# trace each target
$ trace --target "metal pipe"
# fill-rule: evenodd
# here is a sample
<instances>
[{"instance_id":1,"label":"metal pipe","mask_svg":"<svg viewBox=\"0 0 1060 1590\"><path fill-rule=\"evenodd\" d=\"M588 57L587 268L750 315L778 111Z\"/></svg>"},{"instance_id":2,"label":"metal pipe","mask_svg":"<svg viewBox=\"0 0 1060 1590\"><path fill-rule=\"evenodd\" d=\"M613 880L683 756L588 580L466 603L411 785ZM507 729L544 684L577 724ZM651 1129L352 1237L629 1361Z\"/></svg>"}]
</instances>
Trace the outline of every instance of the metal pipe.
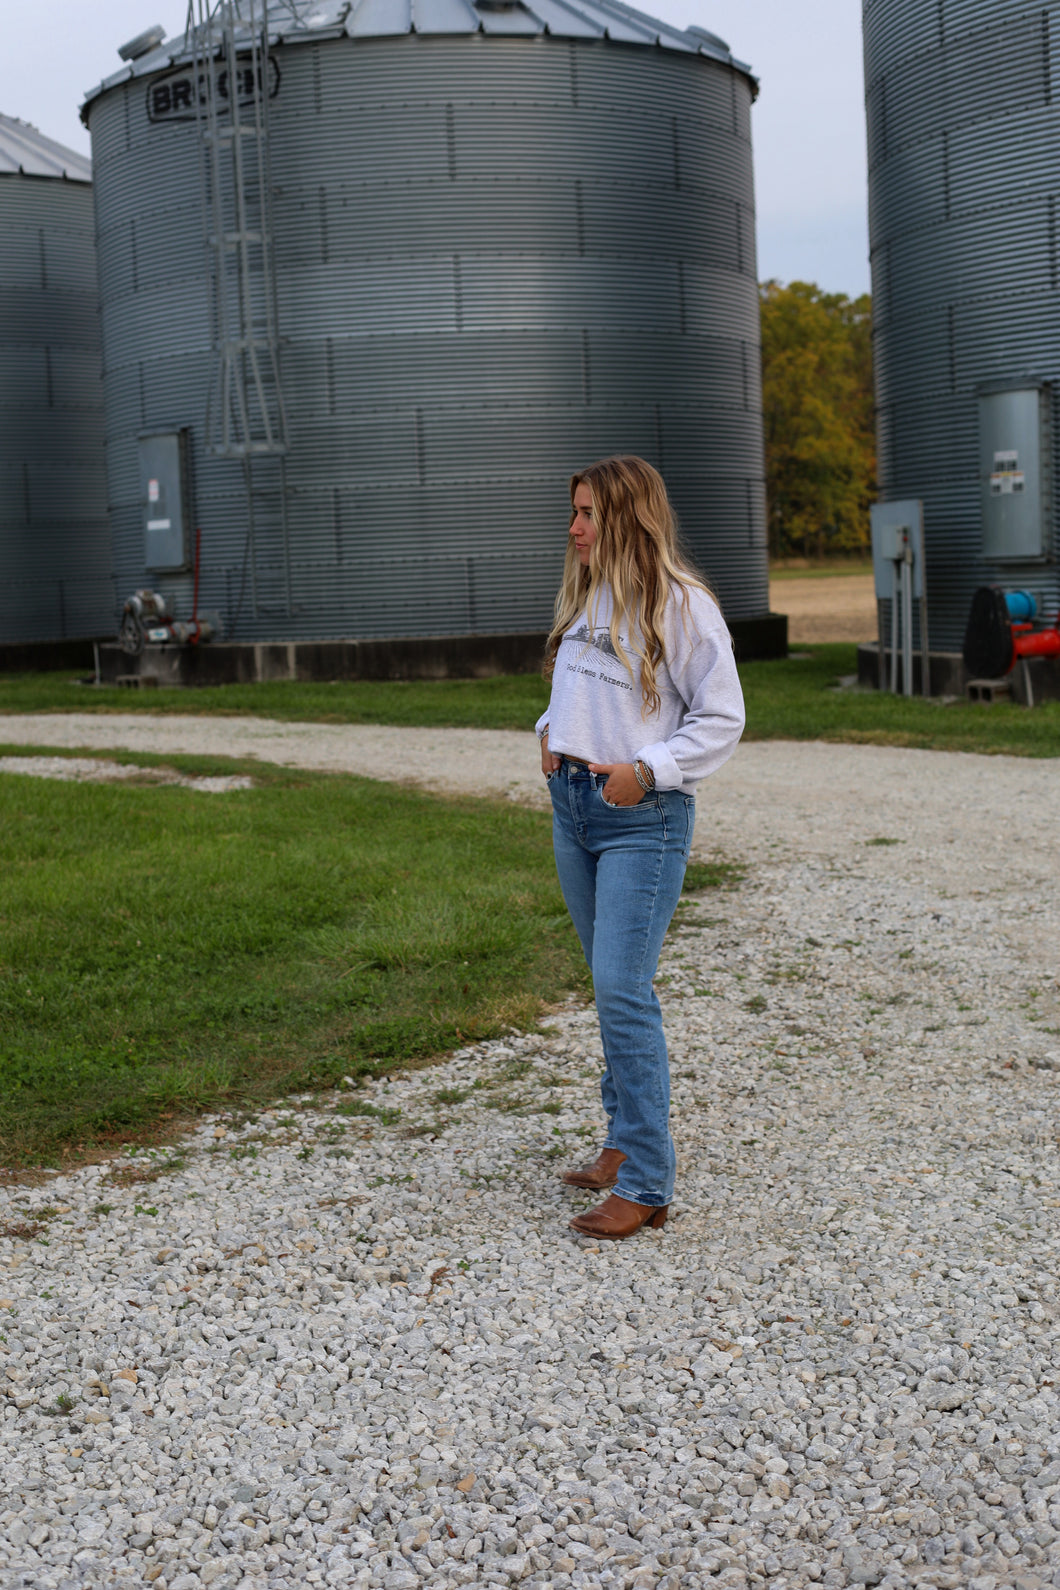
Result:
<instances>
[{"instance_id":1,"label":"metal pipe","mask_svg":"<svg viewBox=\"0 0 1060 1590\"><path fill-rule=\"evenodd\" d=\"M890 681L890 693L897 693L898 675L899 604L899 576L898 563L892 560L891 632Z\"/></svg>"},{"instance_id":2,"label":"metal pipe","mask_svg":"<svg viewBox=\"0 0 1060 1590\"><path fill-rule=\"evenodd\" d=\"M193 608L192 621L194 632L194 639L196 643L199 637L198 614L198 607L200 572L201 538L201 523L196 526L196 537L193 594Z\"/></svg>"},{"instance_id":3,"label":"metal pipe","mask_svg":"<svg viewBox=\"0 0 1060 1590\"><path fill-rule=\"evenodd\" d=\"M878 648L877 671L877 688L882 693L885 687L886 669L886 640L883 603L882 599L877 598L876 606L877 610L877 634Z\"/></svg>"},{"instance_id":4,"label":"metal pipe","mask_svg":"<svg viewBox=\"0 0 1060 1590\"><path fill-rule=\"evenodd\" d=\"M251 581L252 610L255 617L259 616L256 558L254 505L253 494L252 460L249 454L244 454L243 463L247 508L247 544L249 556Z\"/></svg>"},{"instance_id":5,"label":"metal pipe","mask_svg":"<svg viewBox=\"0 0 1060 1590\"><path fill-rule=\"evenodd\" d=\"M1048 629L1024 634L1014 634L1013 645L1015 655L1022 658L1033 657L1060 658L1060 629Z\"/></svg>"},{"instance_id":6,"label":"metal pipe","mask_svg":"<svg viewBox=\"0 0 1060 1590\"><path fill-rule=\"evenodd\" d=\"M910 697L913 693L912 660L913 653L912 640L912 569L911 554L907 538L905 555L900 564L901 582L903 662L903 695Z\"/></svg>"},{"instance_id":7,"label":"metal pipe","mask_svg":"<svg viewBox=\"0 0 1060 1590\"><path fill-rule=\"evenodd\" d=\"M293 615L292 581L288 502L288 492L286 472L286 457L281 453L279 460L281 523L282 543L284 562L286 612L288 617Z\"/></svg>"}]
</instances>

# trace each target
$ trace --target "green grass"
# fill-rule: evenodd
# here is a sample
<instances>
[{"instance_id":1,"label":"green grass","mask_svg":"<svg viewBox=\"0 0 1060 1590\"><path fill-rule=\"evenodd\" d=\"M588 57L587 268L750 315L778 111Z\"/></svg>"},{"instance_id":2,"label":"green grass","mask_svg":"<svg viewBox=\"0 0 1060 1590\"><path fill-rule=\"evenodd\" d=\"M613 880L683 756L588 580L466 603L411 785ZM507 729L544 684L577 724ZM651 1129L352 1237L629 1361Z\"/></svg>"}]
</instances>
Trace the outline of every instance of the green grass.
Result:
<instances>
[{"instance_id":1,"label":"green grass","mask_svg":"<svg viewBox=\"0 0 1060 1590\"><path fill-rule=\"evenodd\" d=\"M695 893L709 888L730 889L735 888L746 874L746 868L740 863L715 859L709 862L690 861L687 866L683 884L683 891L688 894Z\"/></svg>"},{"instance_id":2,"label":"green grass","mask_svg":"<svg viewBox=\"0 0 1060 1590\"><path fill-rule=\"evenodd\" d=\"M125 711L155 713L248 714L290 721L528 729L547 703L547 685L536 675L503 676L484 680L307 683L283 682L192 690L125 691L88 689L74 682L68 673L0 675L0 712L57 711ZM748 710L747 739L813 739L1032 756L1060 756L1060 702L1046 702L1030 711L1010 702L989 706L960 702L943 707L939 702L833 688L838 678L856 672L856 647L849 644L806 646L785 660L746 663L741 669Z\"/></svg>"},{"instance_id":3,"label":"green grass","mask_svg":"<svg viewBox=\"0 0 1060 1590\"><path fill-rule=\"evenodd\" d=\"M1011 702L987 706L961 701L943 706L940 701L895 696L885 692L834 689L837 679L856 672L856 648L852 643L806 647L789 659L749 663L741 667L748 717L746 739L820 740L1041 757L1060 756L1060 701L1046 702L1030 711Z\"/></svg>"},{"instance_id":4,"label":"green grass","mask_svg":"<svg viewBox=\"0 0 1060 1590\"><path fill-rule=\"evenodd\" d=\"M502 676L479 680L298 682L288 681L181 689L132 690L118 687L88 687L68 671L44 673L0 674L0 713L47 712L140 712L159 714L251 715L286 721L515 729L531 727L548 703L548 686L538 674Z\"/></svg>"},{"instance_id":5,"label":"green grass","mask_svg":"<svg viewBox=\"0 0 1060 1590\"><path fill-rule=\"evenodd\" d=\"M180 788L68 785L6 775L0 784L0 1157L6 1165L34 1163L148 1131L191 1109L257 1101L400 1065L537 1020L546 1003L585 983L584 965L555 880L547 817L500 802L443 800L364 780L287 772L254 766L257 788L209 798ZM178 764L192 771L217 770L203 758L181 758Z\"/></svg>"},{"instance_id":6,"label":"green grass","mask_svg":"<svg viewBox=\"0 0 1060 1590\"><path fill-rule=\"evenodd\" d=\"M789 563L782 561L771 562L769 569L769 582L796 580L848 577L854 575L867 575L873 572L872 557L856 555L846 558L828 558L818 562L796 561Z\"/></svg>"},{"instance_id":7,"label":"green grass","mask_svg":"<svg viewBox=\"0 0 1060 1590\"><path fill-rule=\"evenodd\" d=\"M251 1108L284 1094L333 1086L345 1076L377 1075L513 1029L533 1027L547 1006L570 990L589 990L584 962L555 880L549 818L504 802L439 799L361 779L295 772L210 758L168 758L189 773L252 770L256 788L213 797L170 786L69 784L5 775L0 788L0 1163L14 1168L71 1158L121 1141L156 1141L184 1116L206 1107ZM688 891L734 886L743 870L732 862L714 861L689 867ZM351 1096L341 1113L393 1124L399 1114ZM161 1173L155 1161L125 1180L146 1181Z\"/></svg>"}]
</instances>

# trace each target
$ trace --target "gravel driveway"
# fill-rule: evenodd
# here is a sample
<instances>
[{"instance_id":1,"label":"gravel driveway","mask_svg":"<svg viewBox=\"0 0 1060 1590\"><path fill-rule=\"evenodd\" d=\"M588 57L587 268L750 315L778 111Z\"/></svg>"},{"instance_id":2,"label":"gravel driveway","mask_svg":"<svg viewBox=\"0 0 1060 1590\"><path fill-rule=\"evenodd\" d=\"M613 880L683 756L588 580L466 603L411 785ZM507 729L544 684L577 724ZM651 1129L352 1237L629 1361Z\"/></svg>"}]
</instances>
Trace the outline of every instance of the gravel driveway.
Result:
<instances>
[{"instance_id":1,"label":"gravel driveway","mask_svg":"<svg viewBox=\"0 0 1060 1590\"><path fill-rule=\"evenodd\" d=\"M596 1142L598 1049L591 1011L562 1009L546 1034L484 1045L311 1111L281 1105L249 1122L207 1120L177 1148L4 1192L9 1235L0 1245L0 1376L5 1386L0 1551L4 1587L339 1585L411 1590L420 1585L649 1586L1060 1586L1060 1325L1056 1092L1060 1078L1058 763L852 747L750 743L701 793L698 850L745 860L744 884L694 898L668 941L663 970L680 1168L676 1209L664 1231L598 1247L565 1231L569 1213L590 1203L555 1177ZM0 740L42 747L214 751L361 771L541 799L531 736L91 716L5 719Z\"/></svg>"}]
</instances>

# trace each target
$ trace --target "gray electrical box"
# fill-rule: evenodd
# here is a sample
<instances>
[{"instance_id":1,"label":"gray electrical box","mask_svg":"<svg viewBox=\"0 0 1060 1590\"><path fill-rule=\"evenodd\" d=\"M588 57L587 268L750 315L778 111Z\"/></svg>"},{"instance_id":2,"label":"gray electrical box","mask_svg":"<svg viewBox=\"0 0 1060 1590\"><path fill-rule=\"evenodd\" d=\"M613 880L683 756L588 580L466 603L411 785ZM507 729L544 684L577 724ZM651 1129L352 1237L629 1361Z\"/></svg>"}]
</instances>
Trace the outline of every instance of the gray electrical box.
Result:
<instances>
[{"instance_id":1,"label":"gray electrical box","mask_svg":"<svg viewBox=\"0 0 1060 1590\"><path fill-rule=\"evenodd\" d=\"M905 500L873 504L870 509L870 516L876 599L889 600L895 593L895 563L904 558L908 542L913 585L910 595L920 601L924 596L924 536L923 505L921 500Z\"/></svg>"},{"instance_id":2,"label":"gray electrical box","mask_svg":"<svg viewBox=\"0 0 1060 1590\"><path fill-rule=\"evenodd\" d=\"M980 470L983 533L982 552L985 559L999 561L1043 561L1048 551L1051 514L1050 392L1046 384L1037 383L996 389L985 388L979 391Z\"/></svg>"},{"instance_id":3,"label":"gray electrical box","mask_svg":"<svg viewBox=\"0 0 1060 1590\"><path fill-rule=\"evenodd\" d=\"M152 572L183 571L189 567L187 526L188 510L187 430L140 435L138 440L145 568Z\"/></svg>"}]
</instances>

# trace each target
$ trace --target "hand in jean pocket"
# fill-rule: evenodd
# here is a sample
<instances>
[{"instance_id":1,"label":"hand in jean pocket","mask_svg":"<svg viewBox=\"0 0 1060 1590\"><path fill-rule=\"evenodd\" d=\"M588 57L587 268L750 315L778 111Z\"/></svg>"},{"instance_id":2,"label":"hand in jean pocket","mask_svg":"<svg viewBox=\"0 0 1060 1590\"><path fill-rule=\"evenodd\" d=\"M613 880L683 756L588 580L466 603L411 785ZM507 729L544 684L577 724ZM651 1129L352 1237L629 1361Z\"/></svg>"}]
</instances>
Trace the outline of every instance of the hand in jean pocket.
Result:
<instances>
[{"instance_id":1,"label":"hand in jean pocket","mask_svg":"<svg viewBox=\"0 0 1060 1590\"><path fill-rule=\"evenodd\" d=\"M541 765L542 771L546 778L560 768L562 757L549 751L547 728L541 739Z\"/></svg>"},{"instance_id":2,"label":"hand in jean pocket","mask_svg":"<svg viewBox=\"0 0 1060 1590\"><path fill-rule=\"evenodd\" d=\"M607 775L607 781L603 788L602 797L609 805L627 807L639 804L646 792L638 781L632 764L590 764L588 769L596 776Z\"/></svg>"}]
</instances>

